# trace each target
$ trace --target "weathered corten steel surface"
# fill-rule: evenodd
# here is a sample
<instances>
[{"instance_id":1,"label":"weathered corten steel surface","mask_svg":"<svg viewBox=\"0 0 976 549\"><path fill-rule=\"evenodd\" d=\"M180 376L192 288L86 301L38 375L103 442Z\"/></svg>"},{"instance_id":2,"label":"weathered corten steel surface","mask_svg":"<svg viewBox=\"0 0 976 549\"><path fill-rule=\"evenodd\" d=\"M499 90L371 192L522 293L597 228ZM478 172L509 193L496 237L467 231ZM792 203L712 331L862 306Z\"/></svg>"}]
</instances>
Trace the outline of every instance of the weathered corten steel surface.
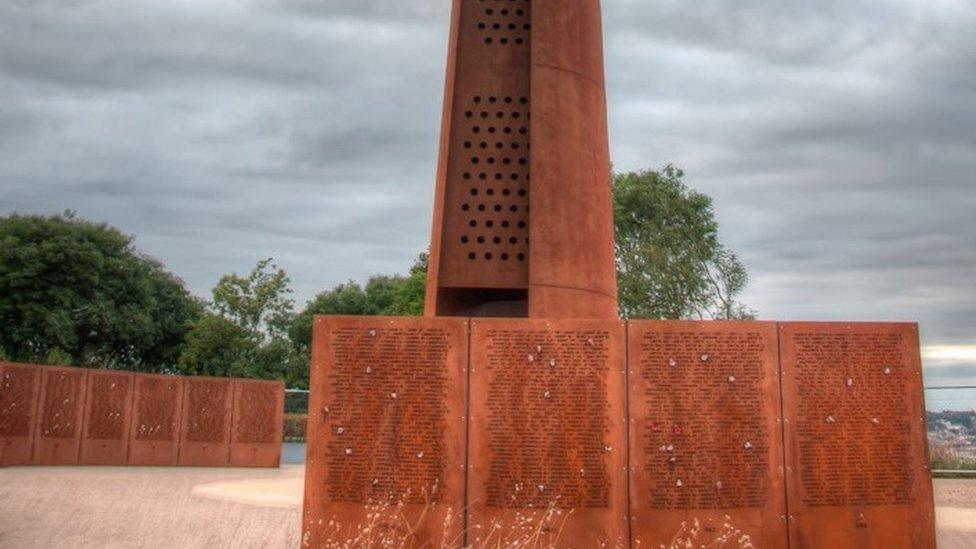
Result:
<instances>
[{"instance_id":1,"label":"weathered corten steel surface","mask_svg":"<svg viewBox=\"0 0 976 549\"><path fill-rule=\"evenodd\" d=\"M129 465L175 466L178 462L183 396L183 377L139 374L135 379L133 414L130 433Z\"/></svg>"},{"instance_id":2,"label":"weathered corten steel surface","mask_svg":"<svg viewBox=\"0 0 976 549\"><path fill-rule=\"evenodd\" d=\"M612 206L600 4L599 0L534 0L531 81L532 112L531 131L532 209L530 223L529 316L535 318L617 318L617 297Z\"/></svg>"},{"instance_id":3,"label":"weathered corten steel surface","mask_svg":"<svg viewBox=\"0 0 976 549\"><path fill-rule=\"evenodd\" d=\"M776 323L764 322L688 322L630 321L629 326L631 485L632 546L658 547L691 540L697 548L724 537L737 540L747 535L755 547L779 548L787 545L778 352ZM698 532L691 532L697 522Z\"/></svg>"},{"instance_id":4,"label":"weathered corten steel surface","mask_svg":"<svg viewBox=\"0 0 976 549\"><path fill-rule=\"evenodd\" d=\"M46 366L0 362L0 466L32 464L43 465L171 465L277 467L280 461L284 399L282 382L152 375L106 370Z\"/></svg>"},{"instance_id":5,"label":"weathered corten steel surface","mask_svg":"<svg viewBox=\"0 0 976 549\"><path fill-rule=\"evenodd\" d=\"M194 466L228 466L230 461L230 441L232 421L232 405L234 389L234 380L221 378L189 377L184 379L184 391L180 443L179 464Z\"/></svg>"},{"instance_id":6,"label":"weathered corten steel surface","mask_svg":"<svg viewBox=\"0 0 976 549\"><path fill-rule=\"evenodd\" d=\"M41 380L41 367L30 365L0 362L0 467L6 466L30 464L38 411L37 410Z\"/></svg>"},{"instance_id":7,"label":"weathered corten steel surface","mask_svg":"<svg viewBox=\"0 0 976 549\"><path fill-rule=\"evenodd\" d=\"M533 320L471 319L471 384L468 495L468 543L477 546L498 523L494 538L521 545L536 539L538 546L573 547L626 546L628 538L627 511L627 471L625 328L620 320Z\"/></svg>"},{"instance_id":8,"label":"weathered corten steel surface","mask_svg":"<svg viewBox=\"0 0 976 549\"><path fill-rule=\"evenodd\" d=\"M453 13L435 202L426 315L579 318L614 318L617 314L607 128L599 0L509 0L503 1L455 0Z\"/></svg>"},{"instance_id":9,"label":"weathered corten steel surface","mask_svg":"<svg viewBox=\"0 0 976 549\"><path fill-rule=\"evenodd\" d=\"M230 464L237 467L279 467L283 434L284 383L280 382L249 380L236 380L234 394L233 425L231 445Z\"/></svg>"},{"instance_id":10,"label":"weathered corten steel surface","mask_svg":"<svg viewBox=\"0 0 976 549\"><path fill-rule=\"evenodd\" d=\"M41 384L38 421L36 426L32 463L36 465L69 465L78 463L87 383L89 371L85 369L62 367L43 367L41 375Z\"/></svg>"},{"instance_id":11,"label":"weathered corten steel surface","mask_svg":"<svg viewBox=\"0 0 976 549\"><path fill-rule=\"evenodd\" d=\"M431 547L460 546L463 533L468 334L468 319L434 318L318 317L314 319L303 528L303 547L324 547L343 540L357 540L351 545L369 547L388 539L392 546Z\"/></svg>"},{"instance_id":12,"label":"weathered corten steel surface","mask_svg":"<svg viewBox=\"0 0 976 549\"><path fill-rule=\"evenodd\" d=\"M528 283L529 239L529 135L531 3L527 0L507 0L503 3L478 0L455 0L445 96L430 267L428 315L525 315L525 293Z\"/></svg>"},{"instance_id":13,"label":"weathered corten steel surface","mask_svg":"<svg viewBox=\"0 0 976 549\"><path fill-rule=\"evenodd\" d=\"M79 463L85 465L126 465L128 460L129 432L131 417L133 389L135 376L131 373L103 370L93 370L88 373L87 391Z\"/></svg>"},{"instance_id":14,"label":"weathered corten steel surface","mask_svg":"<svg viewBox=\"0 0 976 549\"><path fill-rule=\"evenodd\" d=\"M783 323L780 327L781 357L784 391L787 479L789 502L791 547L796 548L935 548L933 495L928 460L924 404L917 325L904 324Z\"/></svg>"}]
</instances>

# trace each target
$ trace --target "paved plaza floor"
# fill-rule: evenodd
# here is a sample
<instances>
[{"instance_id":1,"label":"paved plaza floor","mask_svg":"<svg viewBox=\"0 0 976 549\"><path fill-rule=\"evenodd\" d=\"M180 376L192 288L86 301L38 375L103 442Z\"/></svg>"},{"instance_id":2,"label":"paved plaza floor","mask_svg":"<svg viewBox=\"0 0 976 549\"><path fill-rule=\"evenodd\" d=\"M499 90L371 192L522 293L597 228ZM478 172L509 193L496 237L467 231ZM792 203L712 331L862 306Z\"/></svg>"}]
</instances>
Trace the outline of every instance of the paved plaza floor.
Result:
<instances>
[{"instance_id":1,"label":"paved plaza floor","mask_svg":"<svg viewBox=\"0 0 976 549\"><path fill-rule=\"evenodd\" d=\"M299 548L303 466L287 465L281 469L237 469L109 467L17 467L0 470L0 547L13 549L46 548L293 548ZM207 493L208 486L241 483L237 492L230 490L217 499ZM257 502L240 496L258 488L266 496Z\"/></svg>"},{"instance_id":2,"label":"paved plaza floor","mask_svg":"<svg viewBox=\"0 0 976 549\"><path fill-rule=\"evenodd\" d=\"M42 548L236 548L295 549L299 547L304 466L288 463L280 469L234 469L106 467L17 467L0 470L0 547L21 549ZM940 549L976 549L976 480L935 480Z\"/></svg>"}]
</instances>

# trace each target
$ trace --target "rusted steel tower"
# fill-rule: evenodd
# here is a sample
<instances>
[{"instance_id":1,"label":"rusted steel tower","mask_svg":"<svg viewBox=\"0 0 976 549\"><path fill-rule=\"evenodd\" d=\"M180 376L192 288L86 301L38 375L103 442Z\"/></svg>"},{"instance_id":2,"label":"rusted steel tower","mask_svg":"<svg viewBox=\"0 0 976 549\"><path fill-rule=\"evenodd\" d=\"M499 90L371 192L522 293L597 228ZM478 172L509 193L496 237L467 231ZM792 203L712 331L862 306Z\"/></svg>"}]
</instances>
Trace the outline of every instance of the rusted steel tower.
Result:
<instances>
[{"instance_id":1,"label":"rusted steel tower","mask_svg":"<svg viewBox=\"0 0 976 549\"><path fill-rule=\"evenodd\" d=\"M546 318L615 318L617 311L607 119L599 0L454 0L436 191L426 309L427 316L496 316Z\"/></svg>"}]
</instances>

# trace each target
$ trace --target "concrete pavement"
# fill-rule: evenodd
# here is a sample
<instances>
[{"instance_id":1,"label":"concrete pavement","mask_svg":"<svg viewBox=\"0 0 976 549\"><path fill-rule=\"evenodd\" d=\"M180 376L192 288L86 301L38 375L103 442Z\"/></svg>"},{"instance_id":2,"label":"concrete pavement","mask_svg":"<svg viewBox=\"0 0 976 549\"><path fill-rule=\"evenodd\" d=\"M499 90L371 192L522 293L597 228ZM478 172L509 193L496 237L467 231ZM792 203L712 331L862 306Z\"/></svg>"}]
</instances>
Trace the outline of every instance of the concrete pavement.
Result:
<instances>
[{"instance_id":1,"label":"concrete pavement","mask_svg":"<svg viewBox=\"0 0 976 549\"><path fill-rule=\"evenodd\" d=\"M0 470L0 548L34 549L85 548L240 548L295 549L299 547L304 468L299 465L286 465L280 469L149 468L133 467L17 467ZM976 480L935 480L939 545L941 549L976 549Z\"/></svg>"}]
</instances>

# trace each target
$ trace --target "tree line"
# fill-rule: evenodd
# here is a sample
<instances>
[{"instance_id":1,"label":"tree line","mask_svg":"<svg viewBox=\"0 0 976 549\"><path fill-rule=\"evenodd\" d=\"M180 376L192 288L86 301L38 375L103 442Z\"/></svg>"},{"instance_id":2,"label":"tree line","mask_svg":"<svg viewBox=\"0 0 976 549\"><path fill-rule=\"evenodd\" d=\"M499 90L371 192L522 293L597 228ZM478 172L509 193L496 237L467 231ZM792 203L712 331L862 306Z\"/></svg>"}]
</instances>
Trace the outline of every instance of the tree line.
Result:
<instances>
[{"instance_id":1,"label":"tree line","mask_svg":"<svg viewBox=\"0 0 976 549\"><path fill-rule=\"evenodd\" d=\"M316 314L415 316L423 313L428 254L421 254L405 275L374 275L364 285L351 281L322 292L296 311L288 276L271 258L260 260L250 273L223 275L207 300L193 296L182 281L159 262L136 249L133 238L110 226L79 219L73 212L52 216L10 214L0 218L0 360L179 374L282 379L291 387L307 387L312 321ZM749 319L755 315L738 300L749 280L739 257L720 242L711 198L686 187L682 170L669 165L662 170L613 174L613 192L620 313L625 318L682 319Z\"/></svg>"}]
</instances>

